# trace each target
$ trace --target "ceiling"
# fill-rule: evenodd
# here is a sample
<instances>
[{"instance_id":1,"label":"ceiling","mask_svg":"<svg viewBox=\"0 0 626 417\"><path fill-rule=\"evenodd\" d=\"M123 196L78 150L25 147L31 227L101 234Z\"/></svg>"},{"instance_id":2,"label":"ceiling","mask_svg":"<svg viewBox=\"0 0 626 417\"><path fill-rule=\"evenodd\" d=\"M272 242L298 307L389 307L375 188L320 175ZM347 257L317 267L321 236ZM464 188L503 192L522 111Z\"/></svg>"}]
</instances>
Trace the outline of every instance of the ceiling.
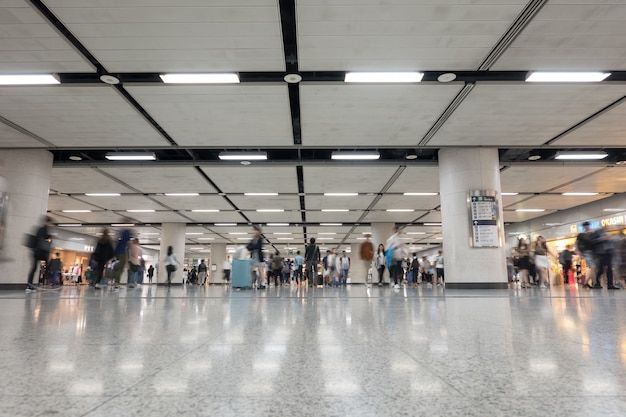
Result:
<instances>
[{"instance_id":1,"label":"ceiling","mask_svg":"<svg viewBox=\"0 0 626 417\"><path fill-rule=\"evenodd\" d=\"M580 205L626 191L626 137L626 3L620 0L384 0L135 0L7 0L0 3L0 74L56 73L62 84L52 86L0 86L0 149L48 149L54 154L48 209L56 221L81 233L96 234L103 225L132 221L144 244L158 244L161 222L186 222L188 250L203 253L214 243L240 243L249 239L250 224L263 224L266 240L277 248L298 247L311 235L327 246L359 242L373 221L408 224L407 241L417 249L441 244L439 196L404 196L404 192L438 193L437 150L451 146L490 147L499 149L503 191L520 193L503 197L505 222L517 222ZM524 80L529 70L600 70L612 75L601 83L531 84ZM425 79L419 84L349 84L342 82L346 71L398 71L423 70ZM241 83L229 85L165 85L158 75L167 72L238 72ZM564 163L553 159L558 150L602 149L610 155L600 163ZM218 153L226 151L266 151L269 160L246 165L219 160ZM103 157L109 151L148 151L156 153L156 162L110 162ZM367 162L331 162L330 153L337 151L379 151L381 159ZM291 84L282 79L287 74L301 74L303 82ZM574 191L595 192L599 195L566 197L560 193ZM99 80L104 73L122 81L112 86ZM457 74L454 82L436 81L444 72ZM116 197L88 197L85 193L121 193ZM279 193L273 196L245 196L250 192ZM359 193L348 197L324 196L328 193ZM538 207L545 212L517 212ZM198 196L165 196L185 192ZM63 210L91 210L81 214Z\"/></svg>"}]
</instances>

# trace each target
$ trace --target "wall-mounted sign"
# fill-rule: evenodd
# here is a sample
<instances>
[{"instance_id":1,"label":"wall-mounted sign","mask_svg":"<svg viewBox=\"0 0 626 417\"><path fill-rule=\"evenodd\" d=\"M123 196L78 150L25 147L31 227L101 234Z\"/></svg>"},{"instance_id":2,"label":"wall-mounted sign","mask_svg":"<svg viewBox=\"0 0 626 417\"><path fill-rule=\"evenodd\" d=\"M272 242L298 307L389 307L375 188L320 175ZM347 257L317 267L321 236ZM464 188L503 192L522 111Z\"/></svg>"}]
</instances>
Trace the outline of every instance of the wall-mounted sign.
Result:
<instances>
[{"instance_id":1,"label":"wall-mounted sign","mask_svg":"<svg viewBox=\"0 0 626 417\"><path fill-rule=\"evenodd\" d=\"M497 197L495 191L471 191L469 198L470 219L472 232L471 247L501 247L501 242L499 228L499 214Z\"/></svg>"}]
</instances>

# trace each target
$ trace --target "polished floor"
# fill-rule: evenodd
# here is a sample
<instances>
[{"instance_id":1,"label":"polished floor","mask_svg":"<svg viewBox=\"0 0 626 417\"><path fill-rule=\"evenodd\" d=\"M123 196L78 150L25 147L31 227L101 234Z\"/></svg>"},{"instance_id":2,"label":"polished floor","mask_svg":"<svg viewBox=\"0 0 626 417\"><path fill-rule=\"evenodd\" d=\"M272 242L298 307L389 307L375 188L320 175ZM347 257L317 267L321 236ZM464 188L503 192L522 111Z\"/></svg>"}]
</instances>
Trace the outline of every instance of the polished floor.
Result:
<instances>
[{"instance_id":1,"label":"polished floor","mask_svg":"<svg viewBox=\"0 0 626 417\"><path fill-rule=\"evenodd\" d=\"M0 416L462 416L625 416L626 410L626 292L555 287L551 289L451 290L424 287L400 289L356 286L340 289L271 288L267 290L234 291L222 286L168 288L144 285L141 289L98 291L82 286L30 293L0 292L1 331L0 336Z\"/></svg>"}]
</instances>

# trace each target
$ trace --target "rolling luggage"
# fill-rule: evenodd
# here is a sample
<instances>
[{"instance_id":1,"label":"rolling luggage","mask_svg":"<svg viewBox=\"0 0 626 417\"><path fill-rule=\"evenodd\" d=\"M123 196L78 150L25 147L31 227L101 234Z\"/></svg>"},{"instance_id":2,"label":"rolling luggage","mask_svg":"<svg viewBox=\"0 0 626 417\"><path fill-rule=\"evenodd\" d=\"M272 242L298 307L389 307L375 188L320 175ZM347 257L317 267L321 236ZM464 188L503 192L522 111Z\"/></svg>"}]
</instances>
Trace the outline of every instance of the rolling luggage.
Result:
<instances>
[{"instance_id":1,"label":"rolling luggage","mask_svg":"<svg viewBox=\"0 0 626 417\"><path fill-rule=\"evenodd\" d=\"M232 263L231 278L231 288L252 288L252 259L234 259Z\"/></svg>"}]
</instances>

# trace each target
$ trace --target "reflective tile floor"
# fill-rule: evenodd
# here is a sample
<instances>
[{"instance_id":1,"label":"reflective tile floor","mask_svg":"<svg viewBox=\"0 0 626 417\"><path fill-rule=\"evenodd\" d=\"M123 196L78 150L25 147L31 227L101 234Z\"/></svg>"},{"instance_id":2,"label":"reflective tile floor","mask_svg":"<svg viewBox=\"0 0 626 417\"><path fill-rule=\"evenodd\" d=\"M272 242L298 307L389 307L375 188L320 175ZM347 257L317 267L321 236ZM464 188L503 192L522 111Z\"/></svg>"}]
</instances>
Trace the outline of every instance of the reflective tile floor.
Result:
<instances>
[{"instance_id":1,"label":"reflective tile floor","mask_svg":"<svg viewBox=\"0 0 626 417\"><path fill-rule=\"evenodd\" d=\"M625 416L626 406L626 291L574 289L446 290L421 287L398 290L357 285L344 289L271 288L267 290L232 291L222 286L196 288L147 286L116 292L77 287L26 294L22 292L0 292L0 405L1 416L478 416Z\"/></svg>"}]
</instances>

